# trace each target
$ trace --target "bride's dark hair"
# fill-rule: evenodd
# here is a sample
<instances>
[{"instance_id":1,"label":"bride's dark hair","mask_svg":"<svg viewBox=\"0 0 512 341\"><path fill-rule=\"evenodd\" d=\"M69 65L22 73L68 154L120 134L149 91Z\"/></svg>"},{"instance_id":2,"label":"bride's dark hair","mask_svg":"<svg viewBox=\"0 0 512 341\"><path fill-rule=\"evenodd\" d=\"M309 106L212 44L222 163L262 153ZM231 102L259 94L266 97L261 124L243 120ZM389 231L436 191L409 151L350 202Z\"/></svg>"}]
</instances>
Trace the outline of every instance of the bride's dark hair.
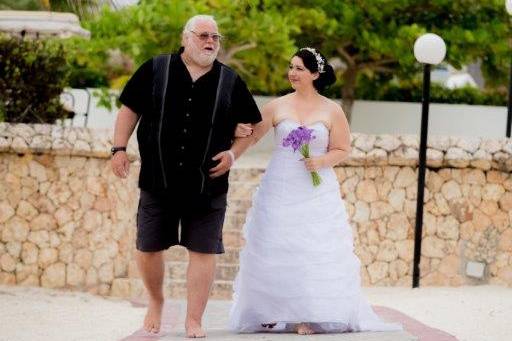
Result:
<instances>
[{"instance_id":1,"label":"bride's dark hair","mask_svg":"<svg viewBox=\"0 0 512 341\"><path fill-rule=\"evenodd\" d=\"M325 57L317 50L312 48L301 48L293 55L302 59L305 67L312 73L319 72L319 77L313 81L313 85L318 91L322 91L331 85L336 81L336 77L333 69L331 65L327 61Z\"/></svg>"}]
</instances>

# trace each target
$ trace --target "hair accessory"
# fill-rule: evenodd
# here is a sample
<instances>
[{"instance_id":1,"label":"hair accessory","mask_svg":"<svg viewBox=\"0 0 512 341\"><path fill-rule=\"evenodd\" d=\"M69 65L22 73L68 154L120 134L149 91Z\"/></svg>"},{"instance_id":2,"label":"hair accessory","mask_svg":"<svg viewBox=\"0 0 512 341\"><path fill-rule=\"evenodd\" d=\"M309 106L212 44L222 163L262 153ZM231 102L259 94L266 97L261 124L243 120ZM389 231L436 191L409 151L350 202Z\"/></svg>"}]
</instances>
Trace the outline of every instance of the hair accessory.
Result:
<instances>
[{"instance_id":1,"label":"hair accessory","mask_svg":"<svg viewBox=\"0 0 512 341\"><path fill-rule=\"evenodd\" d=\"M309 47L305 47L300 49L301 50L306 50L313 54L317 62L318 72L321 73L325 72L324 69L325 62L321 55L316 51L316 49Z\"/></svg>"}]
</instances>

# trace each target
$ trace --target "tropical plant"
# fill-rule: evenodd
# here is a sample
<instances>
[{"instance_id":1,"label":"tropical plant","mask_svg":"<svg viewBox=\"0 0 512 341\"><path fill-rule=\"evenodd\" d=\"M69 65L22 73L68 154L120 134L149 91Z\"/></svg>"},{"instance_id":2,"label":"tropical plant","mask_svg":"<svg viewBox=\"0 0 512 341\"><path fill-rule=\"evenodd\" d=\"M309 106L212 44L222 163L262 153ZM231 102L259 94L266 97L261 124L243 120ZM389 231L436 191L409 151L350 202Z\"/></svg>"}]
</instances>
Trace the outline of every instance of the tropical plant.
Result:
<instances>
[{"instance_id":1,"label":"tropical plant","mask_svg":"<svg viewBox=\"0 0 512 341\"><path fill-rule=\"evenodd\" d=\"M256 5L257 1L244 0L234 1L225 0L185 2L184 1L143 1L140 5L117 10L104 7L100 15L82 23L92 34L91 40L76 38L66 41L66 50L70 52L68 58L78 65L85 66L98 70L108 78L111 84L122 84L119 80L132 73L134 68L155 55L175 51L181 46L181 35L185 22L193 15L201 13L213 14L217 18L221 32L226 38L223 42L219 55L219 59L236 69L247 81L251 89L258 93L276 93L287 87L286 76L287 61L296 48L289 36L294 32L298 31L298 27L294 22L276 10L260 11Z\"/></svg>"},{"instance_id":2,"label":"tropical plant","mask_svg":"<svg viewBox=\"0 0 512 341\"><path fill-rule=\"evenodd\" d=\"M343 63L341 74L342 80L341 95L345 112L350 114L360 76L374 77L381 74L386 74L390 77L408 79L416 77L419 66L412 53L412 47L416 38L427 32L437 33L446 41L448 49L446 61L458 69L465 64L481 59L484 70L489 71L488 76L496 74L498 62L491 59L507 58L505 53L508 36L509 19L506 14L502 0L336 0L290 0L279 1L284 8L290 8L294 16L300 19L301 32L295 37L299 46L310 45L318 47L328 56L340 58Z\"/></svg>"}]
</instances>

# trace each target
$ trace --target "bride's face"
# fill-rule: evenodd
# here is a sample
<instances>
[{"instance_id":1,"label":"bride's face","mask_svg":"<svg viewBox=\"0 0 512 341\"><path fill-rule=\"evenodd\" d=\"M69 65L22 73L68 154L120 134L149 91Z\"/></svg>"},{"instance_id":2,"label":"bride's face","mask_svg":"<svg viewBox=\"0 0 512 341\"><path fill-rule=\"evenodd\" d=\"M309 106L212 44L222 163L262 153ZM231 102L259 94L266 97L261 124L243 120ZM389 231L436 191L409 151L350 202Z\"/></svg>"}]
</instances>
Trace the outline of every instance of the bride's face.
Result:
<instances>
[{"instance_id":1,"label":"bride's face","mask_svg":"<svg viewBox=\"0 0 512 341\"><path fill-rule=\"evenodd\" d=\"M288 78L290 82L293 89L303 88L309 86L313 87L313 81L318 78L318 72L313 73L308 69L305 66L302 59L298 56L294 56L291 60L289 66L288 74Z\"/></svg>"}]
</instances>

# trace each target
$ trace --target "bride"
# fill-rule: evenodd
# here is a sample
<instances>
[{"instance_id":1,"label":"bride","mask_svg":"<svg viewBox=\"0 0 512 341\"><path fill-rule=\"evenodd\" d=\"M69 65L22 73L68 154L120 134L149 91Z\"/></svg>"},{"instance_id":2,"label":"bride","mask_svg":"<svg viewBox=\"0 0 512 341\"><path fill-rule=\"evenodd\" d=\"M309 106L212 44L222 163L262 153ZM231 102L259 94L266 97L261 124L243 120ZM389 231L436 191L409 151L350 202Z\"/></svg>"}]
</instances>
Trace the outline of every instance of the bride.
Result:
<instances>
[{"instance_id":1,"label":"bride","mask_svg":"<svg viewBox=\"0 0 512 341\"><path fill-rule=\"evenodd\" d=\"M256 125L250 137L256 143L273 125L276 143L271 160L254 197L243 231L246 244L240 254L240 269L234 283L234 300L230 315L230 328L236 332L291 331L303 334L323 332L373 331L400 330L400 326L381 322L362 295L360 285L360 262L354 253L352 232L340 193L338 181L333 167L347 157L350 152L350 133L348 123L340 106L318 93L336 81L333 69L319 52L311 48L301 48L292 58L289 66L288 77L294 92L269 102L262 110L263 121ZM311 129L314 136L310 143L310 158L304 158L283 142L291 131L300 127ZM310 174L313 170L317 172L321 179L320 185L314 187ZM250 127L238 127L237 134L250 135Z\"/></svg>"}]
</instances>

